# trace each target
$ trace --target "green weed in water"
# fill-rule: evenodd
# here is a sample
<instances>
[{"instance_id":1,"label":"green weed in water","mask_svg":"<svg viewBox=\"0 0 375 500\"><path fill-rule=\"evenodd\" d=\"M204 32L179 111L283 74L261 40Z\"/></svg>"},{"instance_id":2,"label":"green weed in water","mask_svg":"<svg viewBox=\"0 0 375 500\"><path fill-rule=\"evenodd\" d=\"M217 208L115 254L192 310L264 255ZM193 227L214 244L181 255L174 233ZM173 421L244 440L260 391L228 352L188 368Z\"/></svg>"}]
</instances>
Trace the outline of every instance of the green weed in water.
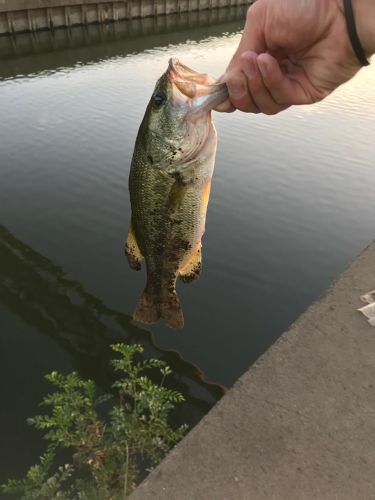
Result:
<instances>
[{"instance_id":1,"label":"green weed in water","mask_svg":"<svg viewBox=\"0 0 375 500\"><path fill-rule=\"evenodd\" d=\"M143 347L139 345L114 344L110 347L120 356L111 362L120 378L112 385L118 396L104 417L98 414L97 407L112 397L108 395L98 396L94 381L81 379L75 372L65 376L56 372L49 373L46 378L57 389L43 399L42 405L49 408L49 413L28 419L29 424L45 432L44 438L49 442L46 453L40 458L40 463L31 467L23 480L10 480L0 488L5 493L15 494L22 500L114 500L126 498L137 483L140 463L156 464L174 443L180 440L186 430L184 426L174 430L168 423L169 414L176 404L184 400L182 395L163 386L164 380L172 371L163 361L153 359L137 361L137 355L143 352ZM56 467L56 455L63 447L72 450L72 463ZM157 369L162 377L161 384L156 384L146 375L150 369Z\"/></svg>"}]
</instances>

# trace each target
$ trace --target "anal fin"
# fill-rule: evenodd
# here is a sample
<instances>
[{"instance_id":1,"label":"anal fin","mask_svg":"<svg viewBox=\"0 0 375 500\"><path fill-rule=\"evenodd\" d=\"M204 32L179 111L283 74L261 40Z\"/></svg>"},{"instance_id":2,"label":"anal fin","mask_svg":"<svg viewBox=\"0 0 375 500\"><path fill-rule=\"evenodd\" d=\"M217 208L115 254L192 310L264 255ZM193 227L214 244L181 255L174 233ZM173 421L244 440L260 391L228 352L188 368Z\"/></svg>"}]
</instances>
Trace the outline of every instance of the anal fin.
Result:
<instances>
[{"instance_id":1,"label":"anal fin","mask_svg":"<svg viewBox=\"0 0 375 500\"><path fill-rule=\"evenodd\" d=\"M132 269L137 270L141 270L141 264L144 258L139 248L133 229L132 224L130 224L129 228L128 235L125 247L125 254L127 257L129 265Z\"/></svg>"},{"instance_id":2,"label":"anal fin","mask_svg":"<svg viewBox=\"0 0 375 500\"><path fill-rule=\"evenodd\" d=\"M202 268L202 259L201 246L200 242L197 246L195 251L188 261L184 266L179 269L179 276L181 280L185 283L189 283L199 278Z\"/></svg>"}]
</instances>

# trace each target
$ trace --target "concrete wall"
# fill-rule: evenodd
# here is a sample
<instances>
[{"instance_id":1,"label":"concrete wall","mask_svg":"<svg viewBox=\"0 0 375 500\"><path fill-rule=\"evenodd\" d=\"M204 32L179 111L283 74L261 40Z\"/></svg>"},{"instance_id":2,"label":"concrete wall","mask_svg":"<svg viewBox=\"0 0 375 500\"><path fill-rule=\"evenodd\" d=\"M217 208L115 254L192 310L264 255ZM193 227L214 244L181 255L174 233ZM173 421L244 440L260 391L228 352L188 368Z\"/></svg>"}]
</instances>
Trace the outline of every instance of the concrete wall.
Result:
<instances>
[{"instance_id":1,"label":"concrete wall","mask_svg":"<svg viewBox=\"0 0 375 500\"><path fill-rule=\"evenodd\" d=\"M16 36L0 36L0 79L10 77L16 74L25 75L46 70L55 71L57 67L75 65L78 61L83 64L90 63L106 58L110 55L123 57L134 50L135 44L143 50L152 49L161 37L165 34L170 34L169 40L172 44L180 39L174 34L183 31L189 31L189 38L192 42L201 38L203 28L209 27L210 36L221 36L224 31L236 30L244 22L247 6L242 5L225 8L195 11L165 16L149 17L102 24L92 24L85 26L77 26L67 29L45 30L20 34ZM50 56L43 57L42 53L54 53ZM91 50L85 51L84 46L90 46ZM111 43L110 50L107 43ZM65 54L66 49L69 54Z\"/></svg>"},{"instance_id":2,"label":"concrete wall","mask_svg":"<svg viewBox=\"0 0 375 500\"><path fill-rule=\"evenodd\" d=\"M0 0L0 34L12 34L22 32L30 32L39 30L90 24L111 22L120 20L162 15L231 6L250 4L251 0L134 0L116 1L102 0L96 3L90 0Z\"/></svg>"}]
</instances>

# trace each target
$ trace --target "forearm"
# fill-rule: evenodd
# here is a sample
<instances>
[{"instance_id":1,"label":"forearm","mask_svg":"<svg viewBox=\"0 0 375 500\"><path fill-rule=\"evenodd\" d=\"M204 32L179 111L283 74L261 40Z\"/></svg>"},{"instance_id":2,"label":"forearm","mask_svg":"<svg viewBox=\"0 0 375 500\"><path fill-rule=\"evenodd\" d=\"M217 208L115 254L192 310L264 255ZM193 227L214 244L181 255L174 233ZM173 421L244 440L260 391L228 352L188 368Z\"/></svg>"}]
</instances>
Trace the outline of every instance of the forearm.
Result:
<instances>
[{"instance_id":1,"label":"forearm","mask_svg":"<svg viewBox=\"0 0 375 500\"><path fill-rule=\"evenodd\" d=\"M368 57L375 53L375 0L352 0L353 9L355 18L355 22L358 34L360 40L366 55Z\"/></svg>"}]
</instances>

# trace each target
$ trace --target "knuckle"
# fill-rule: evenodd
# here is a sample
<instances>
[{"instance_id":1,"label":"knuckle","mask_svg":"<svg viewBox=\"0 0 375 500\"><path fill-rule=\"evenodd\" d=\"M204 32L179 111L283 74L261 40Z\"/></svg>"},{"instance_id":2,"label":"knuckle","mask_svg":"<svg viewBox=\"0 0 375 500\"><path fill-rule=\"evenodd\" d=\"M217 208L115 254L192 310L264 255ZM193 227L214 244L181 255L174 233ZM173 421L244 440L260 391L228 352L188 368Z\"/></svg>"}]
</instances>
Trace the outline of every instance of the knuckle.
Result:
<instances>
[{"instance_id":1,"label":"knuckle","mask_svg":"<svg viewBox=\"0 0 375 500\"><path fill-rule=\"evenodd\" d=\"M245 64L247 63L252 56L251 52L247 51L246 51L242 53L241 53L240 57L240 61Z\"/></svg>"}]
</instances>

